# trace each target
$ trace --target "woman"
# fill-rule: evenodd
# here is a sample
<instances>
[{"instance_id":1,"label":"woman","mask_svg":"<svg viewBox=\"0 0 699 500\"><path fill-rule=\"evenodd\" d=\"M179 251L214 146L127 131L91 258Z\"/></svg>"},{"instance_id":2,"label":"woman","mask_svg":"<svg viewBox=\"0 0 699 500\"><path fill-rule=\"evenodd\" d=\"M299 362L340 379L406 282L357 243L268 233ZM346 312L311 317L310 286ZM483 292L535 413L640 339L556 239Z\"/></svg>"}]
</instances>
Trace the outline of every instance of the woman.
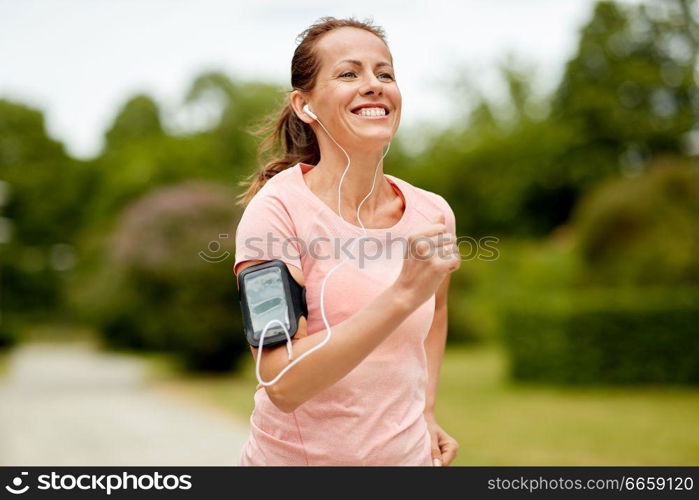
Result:
<instances>
[{"instance_id":1,"label":"woman","mask_svg":"<svg viewBox=\"0 0 699 500\"><path fill-rule=\"evenodd\" d=\"M246 208L236 231L235 275L249 266L270 259L283 259L295 280L306 288L308 319L303 318L292 341L294 358L323 342L327 331L319 308L322 279L346 257L344 243L369 234L374 246L363 259L354 258L334 270L324 289L323 308L332 331L328 343L299 362L272 385L256 388L250 435L239 458L242 465L447 465L454 460L459 445L437 424L433 412L447 328L447 295L450 273L459 268L460 260L455 242L455 218L445 199L383 172L383 147L389 145L399 125L402 103L383 29L354 19L323 18L302 33L292 60L290 96L262 149L270 149L275 140L282 142L283 156L268 163L253 178L241 199ZM285 345L263 349L260 373L268 382L290 363ZM398 239L406 250L396 255L394 244ZM385 246L376 242L390 234ZM251 347L255 361L259 350Z\"/></svg>"}]
</instances>

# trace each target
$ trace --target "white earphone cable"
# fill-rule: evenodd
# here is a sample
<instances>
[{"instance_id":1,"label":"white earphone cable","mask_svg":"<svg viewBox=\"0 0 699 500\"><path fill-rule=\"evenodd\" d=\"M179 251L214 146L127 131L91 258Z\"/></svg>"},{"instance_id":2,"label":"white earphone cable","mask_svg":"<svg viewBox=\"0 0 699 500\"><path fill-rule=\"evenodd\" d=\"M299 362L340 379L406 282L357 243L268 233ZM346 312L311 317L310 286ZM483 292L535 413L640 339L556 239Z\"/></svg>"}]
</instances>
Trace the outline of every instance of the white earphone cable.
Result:
<instances>
[{"instance_id":1,"label":"white earphone cable","mask_svg":"<svg viewBox=\"0 0 699 500\"><path fill-rule=\"evenodd\" d=\"M293 359L293 352L291 339L287 328L282 322L276 319L270 320L263 329L259 342L259 350L256 362L256 374L259 384L265 386L273 385L292 367L304 358L320 348L328 342L332 333L330 326L325 313L324 302L324 293L326 284L328 279L335 270L348 261L350 257L346 257L345 259L330 270L323 279L320 292L320 309L322 318L327 330L326 335L322 342L302 354L290 364L283 368L278 375L270 381L263 381L260 372L260 364L265 336L270 326L276 322L282 327L287 338L287 345L288 357L290 361ZM342 148L327 130L320 120L316 116L314 118L321 126L330 138L346 156L348 161L347 165L340 179L338 186L338 213L343 220L341 208L341 187L350 166L350 158L346 151ZM365 235L358 239L357 243L363 239L368 237L368 233L359 216L362 205L369 198L373 191L375 186L376 176L378 169L390 148L390 142L385 153L379 161L375 169L371 190L369 192L360 203L356 213L358 221Z\"/></svg>"}]
</instances>

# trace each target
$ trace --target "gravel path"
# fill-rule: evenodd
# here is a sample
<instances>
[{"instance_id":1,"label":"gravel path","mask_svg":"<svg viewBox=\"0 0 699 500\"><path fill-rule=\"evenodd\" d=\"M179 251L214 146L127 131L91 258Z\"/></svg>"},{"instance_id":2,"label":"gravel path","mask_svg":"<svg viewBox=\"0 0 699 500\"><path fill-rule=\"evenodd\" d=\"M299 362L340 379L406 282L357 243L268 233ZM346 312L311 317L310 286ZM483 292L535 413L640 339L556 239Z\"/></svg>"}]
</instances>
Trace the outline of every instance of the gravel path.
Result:
<instances>
[{"instance_id":1,"label":"gravel path","mask_svg":"<svg viewBox=\"0 0 699 500\"><path fill-rule=\"evenodd\" d=\"M11 356L6 375L0 379L0 465L235 465L247 434L247 426L223 415L184 400L176 399L150 386L146 380L144 363L136 357L97 352L87 344L74 343L64 344L30 343L17 347Z\"/></svg>"}]
</instances>

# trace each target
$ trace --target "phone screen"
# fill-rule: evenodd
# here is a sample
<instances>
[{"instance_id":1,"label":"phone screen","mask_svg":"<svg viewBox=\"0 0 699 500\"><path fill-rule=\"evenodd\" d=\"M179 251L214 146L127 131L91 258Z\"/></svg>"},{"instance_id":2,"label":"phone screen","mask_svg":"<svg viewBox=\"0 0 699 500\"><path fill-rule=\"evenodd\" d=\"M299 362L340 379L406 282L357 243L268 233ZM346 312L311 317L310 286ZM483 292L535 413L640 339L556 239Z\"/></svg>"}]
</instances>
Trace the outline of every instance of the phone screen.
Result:
<instances>
[{"instance_id":1,"label":"phone screen","mask_svg":"<svg viewBox=\"0 0 699 500\"><path fill-rule=\"evenodd\" d=\"M290 326L287 301L285 295L281 272L278 268L269 268L245 276L245 287L248 307L256 341L258 341L266 324L273 319L281 321L288 330ZM265 339L276 333L284 331L278 323L273 323L266 332Z\"/></svg>"}]
</instances>

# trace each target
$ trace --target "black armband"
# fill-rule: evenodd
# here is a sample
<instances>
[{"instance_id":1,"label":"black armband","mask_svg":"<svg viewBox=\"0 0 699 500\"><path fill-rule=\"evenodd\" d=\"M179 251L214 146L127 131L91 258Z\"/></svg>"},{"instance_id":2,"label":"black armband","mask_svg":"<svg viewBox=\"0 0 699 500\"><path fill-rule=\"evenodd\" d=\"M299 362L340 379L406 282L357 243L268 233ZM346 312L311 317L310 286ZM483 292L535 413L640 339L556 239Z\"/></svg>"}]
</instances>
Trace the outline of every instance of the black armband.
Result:
<instances>
[{"instance_id":1,"label":"black armband","mask_svg":"<svg viewBox=\"0 0 699 500\"><path fill-rule=\"evenodd\" d=\"M259 347L260 338L265 327L272 319L283 323L292 339L298 329L300 316L308 316L305 289L294 280L284 262L276 259L247 267L238 276L239 285L238 291L246 338L249 344L255 347ZM278 322L273 322L266 331L263 346L275 345L286 341L287 337L284 330Z\"/></svg>"}]
</instances>

